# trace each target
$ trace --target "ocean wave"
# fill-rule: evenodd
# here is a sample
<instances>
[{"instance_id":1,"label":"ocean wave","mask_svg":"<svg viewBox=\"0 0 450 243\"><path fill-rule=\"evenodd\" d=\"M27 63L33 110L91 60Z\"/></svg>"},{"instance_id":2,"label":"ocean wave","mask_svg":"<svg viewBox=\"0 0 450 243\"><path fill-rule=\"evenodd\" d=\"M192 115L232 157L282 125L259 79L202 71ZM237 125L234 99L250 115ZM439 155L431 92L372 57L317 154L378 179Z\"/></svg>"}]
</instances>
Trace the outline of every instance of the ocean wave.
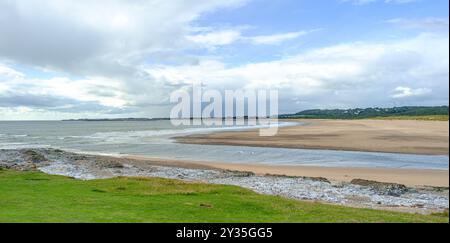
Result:
<instances>
[{"instance_id":1,"label":"ocean wave","mask_svg":"<svg viewBox=\"0 0 450 243\"><path fill-rule=\"evenodd\" d=\"M87 151L78 149L70 148L52 147L52 148L56 149L60 149L65 151L68 152L79 154L88 155L107 156L112 157L120 157L133 156L133 154L129 154L116 152L117 153L112 152L108 152L92 151Z\"/></svg>"},{"instance_id":2,"label":"ocean wave","mask_svg":"<svg viewBox=\"0 0 450 243\"><path fill-rule=\"evenodd\" d=\"M8 143L0 143L0 149L27 149L46 148L50 148L51 146L52 145L32 144L16 142L12 143L10 142L6 142Z\"/></svg>"},{"instance_id":3,"label":"ocean wave","mask_svg":"<svg viewBox=\"0 0 450 243\"><path fill-rule=\"evenodd\" d=\"M196 128L176 129L154 130L125 131L123 132L98 132L91 135L75 136L64 136L58 137L59 140L76 139L94 141L97 143L107 143L120 144L124 143L131 144L144 144L148 143L147 139L156 139L159 141L170 141L170 138L177 136L183 135L198 134L203 134L221 131L235 131L255 129L266 128L273 126L274 124L270 125L245 126L216 127L206 127ZM279 127L282 127L298 125L300 123L292 122L283 122L278 124Z\"/></svg>"},{"instance_id":4,"label":"ocean wave","mask_svg":"<svg viewBox=\"0 0 450 243\"><path fill-rule=\"evenodd\" d=\"M0 137L5 137L18 138L25 137L29 137L29 135L27 134L0 134Z\"/></svg>"}]
</instances>

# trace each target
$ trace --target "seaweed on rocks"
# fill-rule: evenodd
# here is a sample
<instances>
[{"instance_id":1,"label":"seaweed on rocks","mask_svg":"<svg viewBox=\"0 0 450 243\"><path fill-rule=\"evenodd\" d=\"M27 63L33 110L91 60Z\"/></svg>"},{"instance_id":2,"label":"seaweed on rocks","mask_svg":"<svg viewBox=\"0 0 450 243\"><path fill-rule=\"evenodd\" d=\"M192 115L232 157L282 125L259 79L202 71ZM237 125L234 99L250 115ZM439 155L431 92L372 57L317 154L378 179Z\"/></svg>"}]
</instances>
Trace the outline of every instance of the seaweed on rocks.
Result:
<instances>
[{"instance_id":1,"label":"seaweed on rocks","mask_svg":"<svg viewBox=\"0 0 450 243\"><path fill-rule=\"evenodd\" d=\"M408 188L404 185L403 184L391 183L380 182L368 180L360 179L355 179L351 181L351 184L356 185L362 186L369 187L378 193L378 194L398 197L408 192Z\"/></svg>"}]
</instances>

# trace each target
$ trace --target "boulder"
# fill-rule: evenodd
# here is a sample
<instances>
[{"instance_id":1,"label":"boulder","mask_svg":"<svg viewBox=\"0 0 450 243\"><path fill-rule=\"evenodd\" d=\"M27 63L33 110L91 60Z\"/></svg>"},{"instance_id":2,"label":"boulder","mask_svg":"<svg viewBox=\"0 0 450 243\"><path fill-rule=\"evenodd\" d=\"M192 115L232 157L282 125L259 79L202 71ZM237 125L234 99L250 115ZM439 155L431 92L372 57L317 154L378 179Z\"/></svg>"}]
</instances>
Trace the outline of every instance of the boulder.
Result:
<instances>
[{"instance_id":1,"label":"boulder","mask_svg":"<svg viewBox=\"0 0 450 243\"><path fill-rule=\"evenodd\" d=\"M362 186L369 187L379 194L384 195L394 196L398 197L402 195L407 192L408 192L408 188L404 185L395 183L389 183L373 181L361 179L355 179L351 181L351 184L356 185Z\"/></svg>"},{"instance_id":2,"label":"boulder","mask_svg":"<svg viewBox=\"0 0 450 243\"><path fill-rule=\"evenodd\" d=\"M47 161L46 157L43 155L33 150L27 150L22 153L25 155L27 161L29 161L33 163L39 163Z\"/></svg>"}]
</instances>

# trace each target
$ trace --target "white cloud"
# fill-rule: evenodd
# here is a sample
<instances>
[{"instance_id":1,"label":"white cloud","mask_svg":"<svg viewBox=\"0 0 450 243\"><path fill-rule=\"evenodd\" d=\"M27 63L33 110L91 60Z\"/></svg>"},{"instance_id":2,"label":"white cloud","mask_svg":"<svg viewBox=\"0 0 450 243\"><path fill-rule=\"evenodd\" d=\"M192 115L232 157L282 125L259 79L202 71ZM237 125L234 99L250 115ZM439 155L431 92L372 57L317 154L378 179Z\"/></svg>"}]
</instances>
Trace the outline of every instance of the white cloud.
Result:
<instances>
[{"instance_id":1,"label":"white cloud","mask_svg":"<svg viewBox=\"0 0 450 243\"><path fill-rule=\"evenodd\" d=\"M205 32L198 34L192 35L188 35L186 38L191 41L204 46L208 48L213 48L219 46L229 45L238 42L246 43L256 45L270 45L279 44L286 41L293 40L305 35L309 34L318 30L303 31L291 32L270 35L252 36L244 36L239 29L234 29L230 30L209 30L209 32Z\"/></svg>"},{"instance_id":2,"label":"white cloud","mask_svg":"<svg viewBox=\"0 0 450 243\"><path fill-rule=\"evenodd\" d=\"M258 45L265 44L278 44L286 41L295 39L301 36L311 33L311 31L301 31L297 32L292 32L280 34L270 35L260 36L250 37L246 38L253 43Z\"/></svg>"},{"instance_id":3,"label":"white cloud","mask_svg":"<svg viewBox=\"0 0 450 243\"><path fill-rule=\"evenodd\" d=\"M427 88L421 88L413 89L409 87L398 87L393 90L397 93L391 96L397 99L412 97L417 96L422 96L426 94L428 94L432 92L432 90Z\"/></svg>"},{"instance_id":4,"label":"white cloud","mask_svg":"<svg viewBox=\"0 0 450 243\"><path fill-rule=\"evenodd\" d=\"M2 0L0 6L0 57L17 62L22 64L54 69L78 75L96 75L101 74L115 76L121 73L129 76L131 72L136 72L135 66L156 53L160 55L180 55L176 51L185 49L187 40L183 37L189 32L191 22L197 19L200 15L224 8L239 7L248 0L194 0L190 1L180 0L163 1L157 0L140 1L110 0L91 1L87 0L73 0L61 1L57 0L37 1L18 0L14 1Z\"/></svg>"},{"instance_id":5,"label":"white cloud","mask_svg":"<svg viewBox=\"0 0 450 243\"><path fill-rule=\"evenodd\" d=\"M239 31L235 30L220 30L222 31L209 32L209 33L194 35L190 35L186 37L187 39L196 43L208 46L217 46L228 45L233 43L241 38L241 34Z\"/></svg>"},{"instance_id":6,"label":"white cloud","mask_svg":"<svg viewBox=\"0 0 450 243\"><path fill-rule=\"evenodd\" d=\"M448 31L449 25L449 20L448 18L444 18L428 17L429 18L417 19L412 19L398 18L392 19L385 21L388 23L394 24L409 28L416 28L430 30L444 30Z\"/></svg>"},{"instance_id":7,"label":"white cloud","mask_svg":"<svg viewBox=\"0 0 450 243\"><path fill-rule=\"evenodd\" d=\"M0 112L11 117L21 117L24 112L48 115L55 113L92 114L139 114L136 116L164 116L170 108L166 107L170 92L185 86L194 81L202 81L209 87L218 89L257 88L280 88L280 98L290 101L283 106L293 111L311 107L359 106L388 105L405 100L393 96L405 94L411 103L441 104L448 101L448 67L449 63L448 32L420 35L413 38L380 43L350 43L330 46L288 55L277 60L229 66L221 61L221 57L196 56L187 54L196 48L212 48L239 42L249 44L272 45L295 39L312 31L301 31L259 36L247 36L242 28L232 26L228 29L196 29L191 26L200 15L224 8L240 7L246 0L182 0L162 1L158 0L138 1L112 0L91 1L85 0L49 1L1 0L0 5L0 62L9 64L0 64ZM58 77L48 78L29 77L14 69L14 64L59 72ZM428 25L440 24L438 19L429 19ZM398 19L392 23L407 24L404 19ZM417 93L429 91L427 99ZM391 93L400 87L408 88ZM365 4L371 0L358 1Z\"/></svg>"},{"instance_id":8,"label":"white cloud","mask_svg":"<svg viewBox=\"0 0 450 243\"><path fill-rule=\"evenodd\" d=\"M2 106L1 100L5 104L13 107L22 105L23 101L31 106L50 106L54 105L53 101L57 101L56 107L61 107L68 104L75 105L74 102L91 102L102 106L116 108L123 108L128 102L125 98L126 95L121 91L122 83L117 80L100 77L94 77L83 79L71 79L63 77L56 77L48 79L43 79L29 78L25 75L14 70L4 65L0 65L0 95L0 106ZM50 104L45 104L40 101L45 100Z\"/></svg>"},{"instance_id":9,"label":"white cloud","mask_svg":"<svg viewBox=\"0 0 450 243\"><path fill-rule=\"evenodd\" d=\"M2 66L0 98L0 106L8 106L12 108L22 105L30 105L36 108L46 104L61 107L67 104L73 107L80 101L79 109L132 108L145 105L149 111L145 114L151 117L151 105L158 106L165 101L165 97L172 87L163 82L158 81L142 71L142 65L148 61L157 62L172 61L194 63L197 58L190 58L184 52L192 43L184 37L190 33L191 25L199 16L226 8L235 8L244 5L248 0L194 0L190 1L180 0L163 1L157 0L101 0L97 1L81 0L70 0L64 1L54 0L38 1L16 0L0 0L0 61L37 69L56 71L61 78L42 79L19 76L12 69ZM12 82L12 75L16 79Z\"/></svg>"},{"instance_id":10,"label":"white cloud","mask_svg":"<svg viewBox=\"0 0 450 243\"><path fill-rule=\"evenodd\" d=\"M147 71L156 79L163 80L176 86L188 85L193 82L200 81L210 88L227 89L280 89L280 97L288 99L290 103L284 104L294 111L296 109L322 107L386 106L401 105L399 98L408 96L410 104L428 104L432 105L448 103L448 81L449 71L448 36L423 34L411 39L406 39L383 43L352 43L332 46L309 51L295 56L276 61L249 64L237 67L228 68L225 64L217 61L203 61L199 65L169 66L160 65L156 67L149 67ZM296 108L291 100L296 98L301 99L304 106ZM421 87L417 89L398 89L398 87L417 87ZM425 94L431 95L425 100L421 96ZM397 90L396 94L392 95L392 90Z\"/></svg>"},{"instance_id":11,"label":"white cloud","mask_svg":"<svg viewBox=\"0 0 450 243\"><path fill-rule=\"evenodd\" d=\"M224 89L280 89L281 106L287 112L292 112L307 108L379 106L409 105L413 104L426 105L440 105L448 103L449 59L449 42L448 35L430 34L422 34L414 38L381 43L372 43L356 42L315 49L276 61L253 63L229 68L225 63L215 60L203 60L195 65L145 65L141 75L151 81L131 83L118 79L93 76L81 79L58 78L46 79L34 79L21 75L0 82L0 107L32 107L34 111L41 110L42 114L54 110L77 113L89 111L98 111L102 114L121 114L128 111L127 115L132 113L142 117L148 109L159 109L159 116L165 116L170 108L168 101L169 93L175 90L188 88L192 82L202 81L207 88ZM11 67L0 66L4 73L16 73ZM299 99L303 102L292 102Z\"/></svg>"},{"instance_id":12,"label":"white cloud","mask_svg":"<svg viewBox=\"0 0 450 243\"><path fill-rule=\"evenodd\" d=\"M6 66L0 63L0 81L8 79L18 79L24 77L24 74Z\"/></svg>"}]
</instances>

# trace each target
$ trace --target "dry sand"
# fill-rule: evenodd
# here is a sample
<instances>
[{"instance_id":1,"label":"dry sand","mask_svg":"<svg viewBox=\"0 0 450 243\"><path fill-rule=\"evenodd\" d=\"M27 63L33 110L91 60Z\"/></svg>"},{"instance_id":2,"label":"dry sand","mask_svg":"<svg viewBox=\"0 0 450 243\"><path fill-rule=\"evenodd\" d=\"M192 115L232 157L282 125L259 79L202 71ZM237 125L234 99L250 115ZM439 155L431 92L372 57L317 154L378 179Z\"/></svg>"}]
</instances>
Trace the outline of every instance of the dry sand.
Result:
<instances>
[{"instance_id":1,"label":"dry sand","mask_svg":"<svg viewBox=\"0 0 450 243\"><path fill-rule=\"evenodd\" d=\"M279 129L278 135L271 137L261 137L258 130L234 132L223 132L201 135L198 134L184 137L177 138L177 142L195 144L233 145L242 146L273 147L291 148L324 149L355 151L384 152L436 155L449 155L449 121L421 121L399 120L294 120L305 122L304 126L283 127Z\"/></svg>"}]
</instances>

